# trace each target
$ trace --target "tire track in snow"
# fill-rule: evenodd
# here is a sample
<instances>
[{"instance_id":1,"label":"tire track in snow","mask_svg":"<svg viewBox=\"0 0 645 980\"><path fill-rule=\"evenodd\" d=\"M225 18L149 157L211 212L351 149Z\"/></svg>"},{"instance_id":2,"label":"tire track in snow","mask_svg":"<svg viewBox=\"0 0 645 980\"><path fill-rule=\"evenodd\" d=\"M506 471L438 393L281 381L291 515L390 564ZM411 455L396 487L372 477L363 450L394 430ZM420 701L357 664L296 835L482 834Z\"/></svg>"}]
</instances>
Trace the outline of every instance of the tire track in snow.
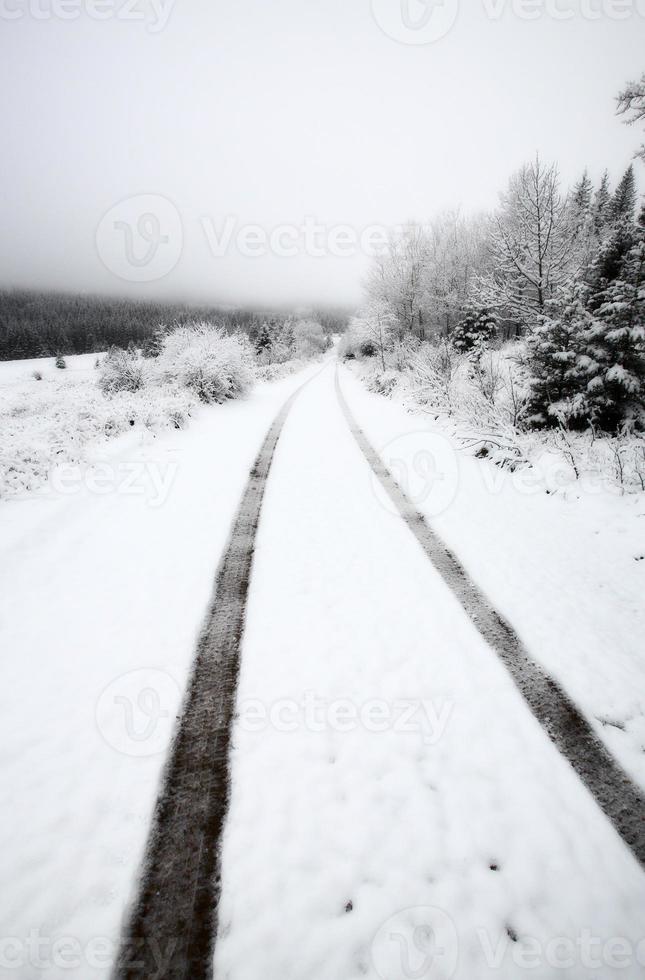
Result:
<instances>
[{"instance_id":1,"label":"tire track in snow","mask_svg":"<svg viewBox=\"0 0 645 980\"><path fill-rule=\"evenodd\" d=\"M288 398L271 425L252 468L216 577L212 599L201 631L179 725L172 744L154 814L135 901L126 926L114 975L119 980L200 980L211 977L220 885L220 841L229 800L229 750L239 671L239 661L256 533L268 474L282 428L292 404L310 378Z\"/></svg>"},{"instance_id":2,"label":"tire track in snow","mask_svg":"<svg viewBox=\"0 0 645 980\"><path fill-rule=\"evenodd\" d=\"M401 489L356 421L343 395L336 368L335 388L341 408L354 438L373 471L429 559L459 601L482 636L502 660L531 710L557 748L566 758L641 865L645 869L645 797L598 739L589 723L561 687L533 660L512 628L495 609L464 568Z\"/></svg>"}]
</instances>

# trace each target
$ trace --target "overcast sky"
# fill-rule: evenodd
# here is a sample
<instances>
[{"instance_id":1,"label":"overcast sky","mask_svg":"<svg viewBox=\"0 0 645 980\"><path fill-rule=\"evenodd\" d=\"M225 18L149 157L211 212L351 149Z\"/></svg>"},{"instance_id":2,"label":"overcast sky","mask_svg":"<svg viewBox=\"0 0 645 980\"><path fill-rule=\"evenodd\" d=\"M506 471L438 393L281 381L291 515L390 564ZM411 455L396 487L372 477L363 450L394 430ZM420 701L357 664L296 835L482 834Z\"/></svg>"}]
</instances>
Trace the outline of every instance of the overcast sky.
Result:
<instances>
[{"instance_id":1,"label":"overcast sky","mask_svg":"<svg viewBox=\"0 0 645 980\"><path fill-rule=\"evenodd\" d=\"M3 147L0 157L3 197L0 245L1 284L251 303L355 303L367 262L359 239L367 226L425 219L437 209L460 205L465 211L492 208L510 173L537 151L559 163L564 184L575 179L586 164L595 179L607 166L614 181L627 166L642 137L614 116L614 97L624 82L645 70L645 0L549 0L543 10L537 0L520 9L517 0L447 0L435 10L415 0L137 0L43 0L0 0L0 58ZM275 238L265 243L260 228Z\"/></svg>"}]
</instances>

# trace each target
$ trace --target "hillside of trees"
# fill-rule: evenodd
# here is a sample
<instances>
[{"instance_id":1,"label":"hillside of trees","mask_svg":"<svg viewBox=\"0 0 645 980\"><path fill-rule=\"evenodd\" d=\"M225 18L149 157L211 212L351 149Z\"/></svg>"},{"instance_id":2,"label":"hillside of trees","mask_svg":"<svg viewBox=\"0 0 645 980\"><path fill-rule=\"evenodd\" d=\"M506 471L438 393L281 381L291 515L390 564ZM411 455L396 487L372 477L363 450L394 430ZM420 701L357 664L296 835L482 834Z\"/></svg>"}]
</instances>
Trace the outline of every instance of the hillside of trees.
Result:
<instances>
[{"instance_id":1,"label":"hillside of trees","mask_svg":"<svg viewBox=\"0 0 645 980\"><path fill-rule=\"evenodd\" d=\"M7 360L103 351L113 346L127 348L131 343L138 348L153 340L160 326L183 325L201 320L216 323L229 332L242 330L255 340L267 322L271 325L282 324L291 318L291 313L228 309L212 306L145 302L114 298L17 290L0 291L0 360ZM327 335L344 331L348 317L342 310L311 310L306 313L319 323Z\"/></svg>"}]
</instances>

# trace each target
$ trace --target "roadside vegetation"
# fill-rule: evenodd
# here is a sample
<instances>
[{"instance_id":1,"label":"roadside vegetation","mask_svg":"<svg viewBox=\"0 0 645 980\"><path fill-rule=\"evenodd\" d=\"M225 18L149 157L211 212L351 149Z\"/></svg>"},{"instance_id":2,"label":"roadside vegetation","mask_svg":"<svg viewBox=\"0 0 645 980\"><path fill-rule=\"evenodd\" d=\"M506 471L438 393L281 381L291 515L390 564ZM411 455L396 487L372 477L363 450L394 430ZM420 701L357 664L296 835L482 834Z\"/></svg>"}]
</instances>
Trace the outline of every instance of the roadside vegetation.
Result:
<instances>
[{"instance_id":1,"label":"roadside vegetation","mask_svg":"<svg viewBox=\"0 0 645 980\"><path fill-rule=\"evenodd\" d=\"M495 213L468 217L452 211L437 215L426 225L409 224L375 261L368 278L364 308L351 322L341 351L346 359L358 361L371 389L390 396L398 392L449 427L471 450L504 466L518 466L546 449L566 458L574 480L589 470L610 476L622 488L645 489L645 207L638 198L635 163L630 163L614 188L606 172L595 185L586 170L571 189L562 189L557 166L536 158L511 176ZM645 118L645 75L619 95L618 110L632 123Z\"/></svg>"},{"instance_id":2,"label":"roadside vegetation","mask_svg":"<svg viewBox=\"0 0 645 980\"><path fill-rule=\"evenodd\" d=\"M185 427L201 404L218 404L247 395L256 382L276 380L304 367L309 361L321 357L331 342L322 325L314 319L265 320L253 340L244 332L228 333L222 326L204 321L158 328L141 349L131 343L125 348L113 346L97 357L85 357L86 365L82 370L74 370L74 363L53 359L46 370L41 360L35 370L21 369L20 362L10 366L13 375L0 375L0 426L3 436L0 448L0 498L44 487L57 465L84 462L94 446L127 432L143 432L152 437L164 429Z\"/></svg>"}]
</instances>

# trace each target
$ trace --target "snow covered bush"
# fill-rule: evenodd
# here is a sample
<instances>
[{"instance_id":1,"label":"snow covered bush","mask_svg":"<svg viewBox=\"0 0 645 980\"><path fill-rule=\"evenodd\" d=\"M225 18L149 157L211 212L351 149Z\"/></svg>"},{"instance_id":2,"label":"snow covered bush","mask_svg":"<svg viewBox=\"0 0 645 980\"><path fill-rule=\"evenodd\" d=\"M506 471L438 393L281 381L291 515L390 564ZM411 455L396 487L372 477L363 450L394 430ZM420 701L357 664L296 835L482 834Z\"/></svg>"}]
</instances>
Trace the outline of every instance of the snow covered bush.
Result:
<instances>
[{"instance_id":1,"label":"snow covered bush","mask_svg":"<svg viewBox=\"0 0 645 980\"><path fill-rule=\"evenodd\" d=\"M295 356L304 359L310 359L324 353L328 346L328 341L321 324L313 319L303 319L295 322L293 326L294 348Z\"/></svg>"},{"instance_id":2,"label":"snow covered bush","mask_svg":"<svg viewBox=\"0 0 645 980\"><path fill-rule=\"evenodd\" d=\"M486 308L467 307L463 316L451 334L451 339L454 346L459 352L466 353L473 351L481 351L488 347L496 335L497 327L496 317Z\"/></svg>"},{"instance_id":3,"label":"snow covered bush","mask_svg":"<svg viewBox=\"0 0 645 980\"><path fill-rule=\"evenodd\" d=\"M174 329L163 340L161 351L156 360L156 369L166 382L175 382L192 391L202 401L208 403L221 403L226 400L244 395L252 386L254 378L253 354L249 345L243 336L226 334L222 329L204 322Z\"/></svg>"},{"instance_id":4,"label":"snow covered bush","mask_svg":"<svg viewBox=\"0 0 645 980\"><path fill-rule=\"evenodd\" d=\"M307 362L300 359L291 359L275 363L261 364L256 368L255 374L258 381L263 382L270 382L280 380L304 368Z\"/></svg>"},{"instance_id":5,"label":"snow covered bush","mask_svg":"<svg viewBox=\"0 0 645 980\"><path fill-rule=\"evenodd\" d=\"M196 407L196 400L190 393L176 388L145 387L135 392L119 390L106 397L93 380L59 381L44 379L39 385L17 384L4 391L0 390L0 427L3 436L0 447L0 499L11 495L37 490L45 485L54 469L61 464L75 464L87 460L91 447L135 429L146 437L169 427L178 428L185 426Z\"/></svg>"},{"instance_id":6,"label":"snow covered bush","mask_svg":"<svg viewBox=\"0 0 645 980\"><path fill-rule=\"evenodd\" d=\"M136 352L130 349L124 350L117 347L111 347L100 365L98 384L105 395L112 395L119 392L135 392L142 388L144 383L144 371L142 361Z\"/></svg>"}]
</instances>

